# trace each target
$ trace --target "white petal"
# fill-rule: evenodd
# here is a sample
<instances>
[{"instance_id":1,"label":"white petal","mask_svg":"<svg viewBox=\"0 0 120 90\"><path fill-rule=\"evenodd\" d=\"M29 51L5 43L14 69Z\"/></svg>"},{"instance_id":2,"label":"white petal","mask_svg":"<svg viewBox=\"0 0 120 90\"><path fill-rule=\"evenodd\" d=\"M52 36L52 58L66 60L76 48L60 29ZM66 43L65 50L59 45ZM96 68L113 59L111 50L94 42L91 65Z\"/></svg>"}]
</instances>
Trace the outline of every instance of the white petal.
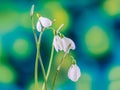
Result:
<instances>
[{"instance_id":1,"label":"white petal","mask_svg":"<svg viewBox=\"0 0 120 90\"><path fill-rule=\"evenodd\" d=\"M71 45L68 51L68 53L70 49L73 49L74 51L75 47L75 42L74 44L73 40L69 39L71 38L64 37L62 41L63 41L64 47L64 51L66 52L68 48L69 44Z\"/></svg>"},{"instance_id":2,"label":"white petal","mask_svg":"<svg viewBox=\"0 0 120 90\"><path fill-rule=\"evenodd\" d=\"M55 35L53 42L54 47L57 52L58 52L58 48L57 41L57 37Z\"/></svg>"},{"instance_id":3,"label":"white petal","mask_svg":"<svg viewBox=\"0 0 120 90\"><path fill-rule=\"evenodd\" d=\"M42 26L46 28L51 26L52 25L52 21L49 19L44 17L40 17L39 19L42 25Z\"/></svg>"},{"instance_id":4,"label":"white petal","mask_svg":"<svg viewBox=\"0 0 120 90\"><path fill-rule=\"evenodd\" d=\"M63 50L64 46L61 38L58 36L58 42L59 50Z\"/></svg>"},{"instance_id":5,"label":"white petal","mask_svg":"<svg viewBox=\"0 0 120 90\"><path fill-rule=\"evenodd\" d=\"M69 46L68 42L67 44L65 38L62 38L63 45L64 47L63 48L64 52L66 52L68 48L68 44Z\"/></svg>"},{"instance_id":6,"label":"white petal","mask_svg":"<svg viewBox=\"0 0 120 90\"><path fill-rule=\"evenodd\" d=\"M68 71L68 78L73 81L75 82L78 81L79 77L80 79L81 73L79 67L75 64L76 65L72 65Z\"/></svg>"},{"instance_id":7,"label":"white petal","mask_svg":"<svg viewBox=\"0 0 120 90\"><path fill-rule=\"evenodd\" d=\"M66 43L71 44L70 49L74 49L73 50L75 49L75 44L73 40L69 38L65 37Z\"/></svg>"},{"instance_id":8,"label":"white petal","mask_svg":"<svg viewBox=\"0 0 120 90\"><path fill-rule=\"evenodd\" d=\"M34 5L32 5L30 13L30 16L33 16L34 10Z\"/></svg>"},{"instance_id":9,"label":"white petal","mask_svg":"<svg viewBox=\"0 0 120 90\"><path fill-rule=\"evenodd\" d=\"M62 40L57 34L54 38L53 44L57 52L58 52L59 49L60 51L64 49L63 48Z\"/></svg>"},{"instance_id":10,"label":"white petal","mask_svg":"<svg viewBox=\"0 0 120 90\"><path fill-rule=\"evenodd\" d=\"M39 33L40 32L41 32L42 27L41 26L39 19L36 26L36 27Z\"/></svg>"}]
</instances>

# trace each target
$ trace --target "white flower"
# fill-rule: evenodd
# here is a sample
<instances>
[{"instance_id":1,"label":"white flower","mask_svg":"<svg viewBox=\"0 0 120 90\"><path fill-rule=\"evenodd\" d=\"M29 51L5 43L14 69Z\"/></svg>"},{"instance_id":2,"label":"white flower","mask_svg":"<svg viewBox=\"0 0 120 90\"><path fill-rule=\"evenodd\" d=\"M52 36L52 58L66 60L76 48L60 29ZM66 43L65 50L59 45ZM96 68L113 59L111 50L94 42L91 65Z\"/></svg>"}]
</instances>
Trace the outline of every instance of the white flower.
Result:
<instances>
[{"instance_id":1,"label":"white flower","mask_svg":"<svg viewBox=\"0 0 120 90\"><path fill-rule=\"evenodd\" d=\"M34 5L32 5L30 13L31 18L32 17L34 12Z\"/></svg>"},{"instance_id":2,"label":"white flower","mask_svg":"<svg viewBox=\"0 0 120 90\"><path fill-rule=\"evenodd\" d=\"M73 42L73 40L70 39L70 38L64 37L62 38L62 42L63 42L64 49L63 50L64 50L64 52L69 52L70 49L74 50L75 49L75 43ZM68 46L70 45L69 49L68 49ZM68 50L67 50L68 49Z\"/></svg>"},{"instance_id":3,"label":"white flower","mask_svg":"<svg viewBox=\"0 0 120 90\"><path fill-rule=\"evenodd\" d=\"M78 81L79 77L80 79L81 73L79 67L75 64L74 64L69 68L68 73L68 78L73 81L75 82Z\"/></svg>"},{"instance_id":4,"label":"white flower","mask_svg":"<svg viewBox=\"0 0 120 90\"><path fill-rule=\"evenodd\" d=\"M59 49L60 51L63 50L65 52L69 53L69 50L72 49L74 50L75 49L75 45L73 41L69 38L65 37L61 38L61 37L57 35L54 37L53 44L54 46L57 52L58 52ZM69 47L69 45L70 45L70 46Z\"/></svg>"},{"instance_id":5,"label":"white flower","mask_svg":"<svg viewBox=\"0 0 120 90\"><path fill-rule=\"evenodd\" d=\"M47 28L51 26L52 25L52 21L49 19L44 17L40 17L39 20L41 23L43 27Z\"/></svg>"},{"instance_id":6,"label":"white flower","mask_svg":"<svg viewBox=\"0 0 120 90\"><path fill-rule=\"evenodd\" d=\"M39 32L41 31L42 27L47 28L51 26L52 25L52 21L50 19L40 16L42 17L39 17L36 27Z\"/></svg>"},{"instance_id":7,"label":"white flower","mask_svg":"<svg viewBox=\"0 0 120 90\"><path fill-rule=\"evenodd\" d=\"M62 38L57 35L54 37L53 44L57 52L58 52L59 49L60 51L64 49L63 42L62 43Z\"/></svg>"}]
</instances>

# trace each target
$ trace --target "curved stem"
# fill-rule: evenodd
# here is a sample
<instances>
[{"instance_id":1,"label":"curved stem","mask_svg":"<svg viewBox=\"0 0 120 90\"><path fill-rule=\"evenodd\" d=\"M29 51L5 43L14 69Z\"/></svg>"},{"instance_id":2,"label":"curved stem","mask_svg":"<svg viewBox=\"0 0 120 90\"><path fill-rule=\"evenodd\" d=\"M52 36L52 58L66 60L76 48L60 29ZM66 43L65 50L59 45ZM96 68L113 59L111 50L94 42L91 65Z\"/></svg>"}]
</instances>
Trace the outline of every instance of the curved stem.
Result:
<instances>
[{"instance_id":1,"label":"curved stem","mask_svg":"<svg viewBox=\"0 0 120 90\"><path fill-rule=\"evenodd\" d=\"M50 72L52 63L54 51L54 46L52 45L51 55L48 68L46 77L46 81L48 79Z\"/></svg>"},{"instance_id":2,"label":"curved stem","mask_svg":"<svg viewBox=\"0 0 120 90\"><path fill-rule=\"evenodd\" d=\"M37 37L35 29L33 17L31 17L32 23L32 29L35 41L37 49L36 57L35 66L35 73L34 71L35 77L35 90L38 90L38 64L39 52L39 47L38 49L39 45L37 43Z\"/></svg>"},{"instance_id":3,"label":"curved stem","mask_svg":"<svg viewBox=\"0 0 120 90\"><path fill-rule=\"evenodd\" d=\"M45 89L42 90L47 90L47 81L45 75L44 65L43 65L41 57L39 57L41 67L44 79L44 85Z\"/></svg>"},{"instance_id":4,"label":"curved stem","mask_svg":"<svg viewBox=\"0 0 120 90\"><path fill-rule=\"evenodd\" d=\"M54 51L54 47L52 42L52 46L51 55L48 68L46 77L46 81L48 79L50 72L52 63ZM63 24L58 28L57 32L58 31L62 28L64 24ZM54 32L56 30L54 28L50 28L53 29ZM54 35L55 35L55 34L54 33Z\"/></svg>"},{"instance_id":5,"label":"curved stem","mask_svg":"<svg viewBox=\"0 0 120 90\"><path fill-rule=\"evenodd\" d=\"M51 69L53 57L54 51L54 47L52 43L52 48L50 58L49 64L46 77L46 82L47 82ZM45 84L45 83L44 81L42 88L42 90L44 90Z\"/></svg>"},{"instance_id":6,"label":"curved stem","mask_svg":"<svg viewBox=\"0 0 120 90\"><path fill-rule=\"evenodd\" d=\"M35 90L38 90L38 65L39 55L40 43L42 35L42 33L40 33L39 40L37 43L37 51L36 55L35 68Z\"/></svg>"},{"instance_id":7,"label":"curved stem","mask_svg":"<svg viewBox=\"0 0 120 90\"><path fill-rule=\"evenodd\" d=\"M61 68L61 66L63 62L65 57L66 57L67 53L65 53L60 62L55 73L53 80L52 86L52 90L54 90L55 82L57 78L57 76Z\"/></svg>"},{"instance_id":8,"label":"curved stem","mask_svg":"<svg viewBox=\"0 0 120 90\"><path fill-rule=\"evenodd\" d=\"M72 44L69 44L67 50L61 60L58 66L54 76L53 79L52 86L52 90L54 90L55 82L58 74L61 68L62 64L64 60L64 59L68 53L69 49L71 45Z\"/></svg>"},{"instance_id":9,"label":"curved stem","mask_svg":"<svg viewBox=\"0 0 120 90\"><path fill-rule=\"evenodd\" d=\"M35 41L37 47L37 37L35 28L34 21L33 17L31 17L32 23L32 29Z\"/></svg>"},{"instance_id":10,"label":"curved stem","mask_svg":"<svg viewBox=\"0 0 120 90\"><path fill-rule=\"evenodd\" d=\"M39 40L37 42L37 37L35 28L34 23L33 17L31 17L32 23L32 28L35 41L37 49L36 59L35 66L35 90L38 90L38 58L40 61L40 63L43 75L45 84L45 90L47 90L47 84L46 86L47 82L46 84L45 71L44 66L41 58L40 51L40 45L42 34L44 32L41 32L39 36Z\"/></svg>"},{"instance_id":11,"label":"curved stem","mask_svg":"<svg viewBox=\"0 0 120 90\"><path fill-rule=\"evenodd\" d=\"M40 51L40 47L39 50L39 58L41 69L42 69L42 73L44 78L45 86L45 90L47 90L47 84L45 71L44 66L42 61ZM39 42L39 47L40 45L41 37L39 37L38 44ZM42 33L42 32L41 31L41 33ZM41 36L42 36L42 35L41 34Z\"/></svg>"},{"instance_id":12,"label":"curved stem","mask_svg":"<svg viewBox=\"0 0 120 90\"><path fill-rule=\"evenodd\" d=\"M40 52L40 43L43 31L42 33L41 31L38 42L37 43L37 52L36 57L35 70L35 90L38 90L38 60L40 60L40 64L42 71L43 76L44 78L45 86L45 90L47 90L46 82L45 71L41 57Z\"/></svg>"},{"instance_id":13,"label":"curved stem","mask_svg":"<svg viewBox=\"0 0 120 90\"><path fill-rule=\"evenodd\" d=\"M52 88L52 90L54 90L55 83L59 70L57 69L55 73L55 75L53 79Z\"/></svg>"}]
</instances>

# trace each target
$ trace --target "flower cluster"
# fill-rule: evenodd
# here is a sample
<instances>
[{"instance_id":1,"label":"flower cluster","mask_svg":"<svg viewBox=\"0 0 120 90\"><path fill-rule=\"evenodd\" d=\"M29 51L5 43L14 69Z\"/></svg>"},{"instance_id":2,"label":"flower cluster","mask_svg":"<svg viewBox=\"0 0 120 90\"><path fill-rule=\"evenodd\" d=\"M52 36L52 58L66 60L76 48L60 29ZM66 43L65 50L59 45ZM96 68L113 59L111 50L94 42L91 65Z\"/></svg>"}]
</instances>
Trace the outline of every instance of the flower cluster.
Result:
<instances>
[{"instance_id":1,"label":"flower cluster","mask_svg":"<svg viewBox=\"0 0 120 90\"><path fill-rule=\"evenodd\" d=\"M54 45L53 49L54 51L54 47L57 52L62 51L66 52L65 53L65 54L62 59L60 64L58 65L59 69L56 69L59 71L64 59L67 54L69 54L69 53L71 49L74 50L75 50L76 46L75 48L75 44L73 40L69 38L64 36L60 31L60 30L63 26L65 24L61 24L61 25L57 30L53 29L54 36L53 41L53 47ZM44 30L47 28L50 28L52 26L53 22L53 21L48 18L41 16L38 14L37 13L38 20L36 24L36 30L41 33L45 31ZM68 71L68 78L73 81L75 82L78 81L79 77L80 79L81 74L80 69L77 65L75 59L73 58L74 63L72 63ZM52 63L53 56L51 56L50 62L48 68L49 66L47 74L47 76L44 72L44 68L42 62L42 60L40 64L41 64L43 73L44 75L44 79L46 83L49 75L49 74L51 66L51 61ZM34 4L31 9L30 16L32 17L34 13ZM40 56L41 55L36 55L36 61L37 59L38 61L38 57L37 56L39 56L40 58L41 61L41 57ZM53 87L54 88L55 79L54 78ZM36 38L36 34L34 32L34 34ZM37 76L35 79L36 81ZM39 54L39 53L40 52L36 53ZM37 72L35 74L36 76ZM37 48L39 51L38 47ZM36 71L37 71L38 70L34 70ZM52 53L51 55L53 55ZM52 90L54 90L53 88Z\"/></svg>"}]
</instances>

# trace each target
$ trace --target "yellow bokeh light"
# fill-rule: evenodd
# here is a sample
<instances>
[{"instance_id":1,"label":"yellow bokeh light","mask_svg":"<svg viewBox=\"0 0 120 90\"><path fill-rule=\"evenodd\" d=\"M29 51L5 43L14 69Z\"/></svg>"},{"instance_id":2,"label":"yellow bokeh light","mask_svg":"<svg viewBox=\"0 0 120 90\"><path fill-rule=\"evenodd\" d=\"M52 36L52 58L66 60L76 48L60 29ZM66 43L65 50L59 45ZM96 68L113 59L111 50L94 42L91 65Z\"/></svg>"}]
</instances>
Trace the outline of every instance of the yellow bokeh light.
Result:
<instances>
[{"instance_id":1,"label":"yellow bokeh light","mask_svg":"<svg viewBox=\"0 0 120 90\"><path fill-rule=\"evenodd\" d=\"M35 83L33 81L28 87L28 89L26 90L35 90ZM42 82L39 82L38 84L38 88L41 90L42 86Z\"/></svg>"},{"instance_id":2,"label":"yellow bokeh light","mask_svg":"<svg viewBox=\"0 0 120 90\"><path fill-rule=\"evenodd\" d=\"M116 80L120 80L120 66L116 67L115 67L110 70L109 75L109 80L113 81Z\"/></svg>"},{"instance_id":3,"label":"yellow bokeh light","mask_svg":"<svg viewBox=\"0 0 120 90\"><path fill-rule=\"evenodd\" d=\"M30 41L23 38L18 38L20 39L17 39L14 41L12 49L14 56L16 56L20 58L28 57L31 53L31 42Z\"/></svg>"},{"instance_id":4,"label":"yellow bokeh light","mask_svg":"<svg viewBox=\"0 0 120 90\"><path fill-rule=\"evenodd\" d=\"M120 90L120 80L116 81L111 82L108 88L108 90Z\"/></svg>"},{"instance_id":5,"label":"yellow bokeh light","mask_svg":"<svg viewBox=\"0 0 120 90\"><path fill-rule=\"evenodd\" d=\"M109 38L106 32L101 28L97 26L94 26L90 28L91 29L87 31L85 35L85 46L87 47L87 51L92 54L95 55L101 55L108 51L110 47L110 43Z\"/></svg>"},{"instance_id":6,"label":"yellow bokeh light","mask_svg":"<svg viewBox=\"0 0 120 90\"><path fill-rule=\"evenodd\" d=\"M78 82L76 82L76 90L91 90L92 88L92 79L90 75L86 73L82 73L82 74Z\"/></svg>"},{"instance_id":7,"label":"yellow bokeh light","mask_svg":"<svg viewBox=\"0 0 120 90\"><path fill-rule=\"evenodd\" d=\"M120 0L106 0L104 4L103 3L103 7L108 14L112 16L120 13Z\"/></svg>"},{"instance_id":8,"label":"yellow bokeh light","mask_svg":"<svg viewBox=\"0 0 120 90\"><path fill-rule=\"evenodd\" d=\"M53 24L53 26L56 30L61 24L64 24L64 26L62 30L67 30L67 29L70 25L71 22L70 17L67 11L63 8L62 7L59 2L58 2L52 1L54 2L47 2L43 7L40 12L42 15L48 17L52 19L56 19L55 24Z\"/></svg>"},{"instance_id":9,"label":"yellow bokeh light","mask_svg":"<svg viewBox=\"0 0 120 90\"><path fill-rule=\"evenodd\" d=\"M19 14L17 12L13 11L9 12L5 11L1 13L0 14L0 27L1 31L0 29L0 35L3 34L3 35L12 31L18 26L19 16Z\"/></svg>"},{"instance_id":10,"label":"yellow bokeh light","mask_svg":"<svg viewBox=\"0 0 120 90\"><path fill-rule=\"evenodd\" d=\"M26 28L31 29L32 32L32 28L31 23L33 21L31 21L29 12L25 12L24 14L20 14L22 15L18 18L22 18L19 20L21 21L20 24L21 26ZM25 30L26 30L26 29L25 28Z\"/></svg>"},{"instance_id":11,"label":"yellow bokeh light","mask_svg":"<svg viewBox=\"0 0 120 90\"><path fill-rule=\"evenodd\" d=\"M13 83L16 79L16 75L14 69L8 66L0 65L0 82L5 83Z\"/></svg>"}]
</instances>

